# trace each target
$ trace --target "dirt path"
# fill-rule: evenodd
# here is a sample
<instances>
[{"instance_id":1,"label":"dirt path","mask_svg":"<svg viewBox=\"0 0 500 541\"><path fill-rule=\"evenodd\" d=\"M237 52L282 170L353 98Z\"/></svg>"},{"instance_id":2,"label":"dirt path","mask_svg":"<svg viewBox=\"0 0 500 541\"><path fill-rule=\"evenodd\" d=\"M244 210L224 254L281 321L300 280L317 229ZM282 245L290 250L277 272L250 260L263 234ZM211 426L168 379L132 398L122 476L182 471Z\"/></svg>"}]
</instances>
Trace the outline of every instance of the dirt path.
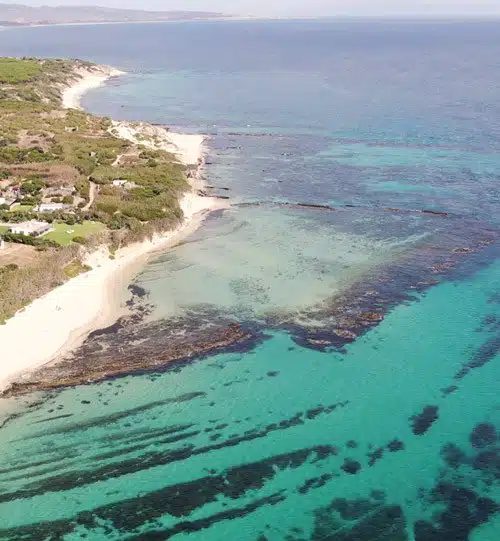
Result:
<instances>
[{"instance_id":1,"label":"dirt path","mask_svg":"<svg viewBox=\"0 0 500 541\"><path fill-rule=\"evenodd\" d=\"M95 183L91 181L90 180L89 200L89 201L82 209L82 211L86 211L89 210L93 203L95 199L98 189Z\"/></svg>"}]
</instances>

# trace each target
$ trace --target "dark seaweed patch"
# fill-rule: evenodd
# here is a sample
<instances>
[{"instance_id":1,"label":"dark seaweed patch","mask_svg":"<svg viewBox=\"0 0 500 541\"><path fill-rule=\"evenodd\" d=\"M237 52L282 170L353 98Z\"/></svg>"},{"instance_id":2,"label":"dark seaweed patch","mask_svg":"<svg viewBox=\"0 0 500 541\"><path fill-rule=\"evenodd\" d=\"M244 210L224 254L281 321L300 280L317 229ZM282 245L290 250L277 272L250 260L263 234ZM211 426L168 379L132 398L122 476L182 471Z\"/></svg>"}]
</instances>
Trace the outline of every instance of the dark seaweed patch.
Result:
<instances>
[{"instance_id":1,"label":"dark seaweed patch","mask_svg":"<svg viewBox=\"0 0 500 541\"><path fill-rule=\"evenodd\" d=\"M395 439L388 443L387 448L390 452L397 452L405 449L405 446L403 442L397 439Z\"/></svg>"},{"instance_id":2,"label":"dark seaweed patch","mask_svg":"<svg viewBox=\"0 0 500 541\"><path fill-rule=\"evenodd\" d=\"M191 438L200 434L200 431L192 431L165 438L160 438L128 447L122 447L116 450L98 454L93 456L91 460L107 460L120 457L133 452L141 451L154 444L155 446L179 442Z\"/></svg>"},{"instance_id":3,"label":"dark seaweed patch","mask_svg":"<svg viewBox=\"0 0 500 541\"><path fill-rule=\"evenodd\" d=\"M459 380L468 375L471 370L482 367L490 361L493 360L500 351L500 334L486 341L475 353L470 362L464 365L459 372L455 375L455 379Z\"/></svg>"},{"instance_id":4,"label":"dark seaweed patch","mask_svg":"<svg viewBox=\"0 0 500 541\"><path fill-rule=\"evenodd\" d=\"M453 469L456 469L463 465L468 463L468 459L466 454L456 445L452 443L448 443L442 447L440 455L447 465Z\"/></svg>"},{"instance_id":5,"label":"dark seaweed patch","mask_svg":"<svg viewBox=\"0 0 500 541\"><path fill-rule=\"evenodd\" d=\"M173 485L145 495L102 507L93 511L96 516L103 520L111 522L119 531L130 531L134 530L146 522L160 517L165 514L177 517L187 516L198 509L222 496L232 499L237 499L249 490L262 488L268 479L272 479L278 471L288 468L297 468L316 455L316 448L308 448L280 455L274 456L260 461L231 468L218 475L205 477L184 483Z\"/></svg>"},{"instance_id":6,"label":"dark seaweed patch","mask_svg":"<svg viewBox=\"0 0 500 541\"><path fill-rule=\"evenodd\" d=\"M483 451L476 455L472 462L472 466L475 470L479 470L483 472L492 476L496 481L500 480L500 447L495 449Z\"/></svg>"},{"instance_id":7,"label":"dark seaweed patch","mask_svg":"<svg viewBox=\"0 0 500 541\"><path fill-rule=\"evenodd\" d=\"M173 485L151 493L96 509L91 512L97 520L111 523L119 530L125 532L133 531L145 523L158 518L165 514L177 517L187 516L197 509L224 496L231 499L237 499L249 490L262 488L268 479L272 479L278 471L290 468L297 468L309 460L329 457L327 446L318 446L299 450L271 457L260 461L231 468L218 475L212 475L184 483ZM60 530L69 533L72 527L72 522L63 522ZM86 512L85 520L88 524L91 518ZM44 537L33 537L30 539L43 539ZM33 532L40 525L34 525ZM10 532L19 532L19 529L14 529ZM7 531L0 531L0 537ZM336 451L332 447L330 455Z\"/></svg>"},{"instance_id":8,"label":"dark seaweed patch","mask_svg":"<svg viewBox=\"0 0 500 541\"><path fill-rule=\"evenodd\" d=\"M76 471L53 476L42 480L31 483L22 489L14 492L0 494L0 502L30 497L48 492L54 492L82 486L170 463L185 460L193 456L204 454L216 450L235 446L245 442L265 437L271 432L285 430L297 424L302 424L302 413L298 413L293 418L266 426L264 429L248 431L242 436L233 437L221 442L198 448L190 445L177 449L161 451L152 451L139 457L128 458L117 463L107 464L92 470ZM321 445L315 447L317 461L339 452L335 447L327 445ZM214 433L209 439L214 442L222 436Z\"/></svg>"},{"instance_id":9,"label":"dark seaweed patch","mask_svg":"<svg viewBox=\"0 0 500 541\"><path fill-rule=\"evenodd\" d=\"M418 435L422 435L426 433L435 421L439 418L438 411L439 408L436 406L426 406L422 412L410 418L412 429L413 434Z\"/></svg>"},{"instance_id":10,"label":"dark seaweed patch","mask_svg":"<svg viewBox=\"0 0 500 541\"><path fill-rule=\"evenodd\" d=\"M459 388L455 385L452 385L441 389L443 396L446 396L455 392Z\"/></svg>"},{"instance_id":11,"label":"dark seaweed patch","mask_svg":"<svg viewBox=\"0 0 500 541\"><path fill-rule=\"evenodd\" d=\"M416 522L414 527L415 541L469 541L471 532L478 526L488 521L491 515L499 511L498 505L491 499L479 496L476 492L470 489L457 486L450 483L439 483L433 490L431 496L431 503L445 505L445 509L437 513L433 522L420 521Z\"/></svg>"},{"instance_id":12,"label":"dark seaweed patch","mask_svg":"<svg viewBox=\"0 0 500 541\"><path fill-rule=\"evenodd\" d=\"M385 492L381 490L372 490L370 493L370 495L371 499L377 502L381 502L385 500L386 496Z\"/></svg>"},{"instance_id":13,"label":"dark seaweed patch","mask_svg":"<svg viewBox=\"0 0 500 541\"><path fill-rule=\"evenodd\" d=\"M362 468L361 464L357 461L352 459L346 459L341 467L342 470L347 473L353 475L357 474L361 469Z\"/></svg>"},{"instance_id":14,"label":"dark seaweed patch","mask_svg":"<svg viewBox=\"0 0 500 541\"><path fill-rule=\"evenodd\" d=\"M306 480L304 484L300 486L297 490L300 494L306 494L314 489L323 487L326 483L334 477L333 474L323 474L323 475Z\"/></svg>"},{"instance_id":15,"label":"dark seaweed patch","mask_svg":"<svg viewBox=\"0 0 500 541\"><path fill-rule=\"evenodd\" d=\"M481 449L487 446L494 444L497 440L497 433L495 428L492 424L488 423L481 423L476 425L471 433L470 438L471 443L474 448Z\"/></svg>"},{"instance_id":16,"label":"dark seaweed patch","mask_svg":"<svg viewBox=\"0 0 500 541\"><path fill-rule=\"evenodd\" d=\"M172 537L177 534L199 531L208 528L218 522L244 517L267 505L275 505L285 500L282 491L267 497L258 499L242 507L218 513L202 519L187 522L181 522L168 529L152 531L127 538L136 541L163 541ZM38 523L31 525L0 530L0 538L7 539L29 541L39 541L43 539L49 539L55 541L61 541L66 536L75 532L77 526L84 526L91 529L98 526L97 515L90 512L83 512L78 514L74 521L66 520ZM112 534L113 530L106 528L106 535ZM80 537L86 537L86 534L80 534Z\"/></svg>"},{"instance_id":17,"label":"dark seaweed patch","mask_svg":"<svg viewBox=\"0 0 500 541\"><path fill-rule=\"evenodd\" d=\"M314 529L310 541L373 541L377 540L392 541L407 541L405 518L401 507L385 505L379 501L335 499L327 506L316 510Z\"/></svg>"},{"instance_id":18,"label":"dark seaweed patch","mask_svg":"<svg viewBox=\"0 0 500 541\"><path fill-rule=\"evenodd\" d=\"M171 528L153 531L130 538L133 541L163 541L181 533L190 533L203 530L219 522L245 517L258 509L267 505L276 505L286 499L282 491L270 496L256 500L253 502L242 507L218 513L205 518L187 522L182 522ZM266 536L260 536L259 539L266 540Z\"/></svg>"},{"instance_id":19,"label":"dark seaweed patch","mask_svg":"<svg viewBox=\"0 0 500 541\"><path fill-rule=\"evenodd\" d=\"M370 467L372 466L383 457L384 450L385 449L381 447L372 452L367 454L369 458L368 464Z\"/></svg>"},{"instance_id":20,"label":"dark seaweed patch","mask_svg":"<svg viewBox=\"0 0 500 541\"><path fill-rule=\"evenodd\" d=\"M28 440L51 435L67 434L86 430L97 427L102 427L111 424L113 424L122 419L146 412L159 407L169 404L180 403L207 396L205 392L194 392L159 401L155 401L138 407L104 416L98 417L88 421L83 421L74 424L52 429L47 431L35 434L23 439Z\"/></svg>"}]
</instances>

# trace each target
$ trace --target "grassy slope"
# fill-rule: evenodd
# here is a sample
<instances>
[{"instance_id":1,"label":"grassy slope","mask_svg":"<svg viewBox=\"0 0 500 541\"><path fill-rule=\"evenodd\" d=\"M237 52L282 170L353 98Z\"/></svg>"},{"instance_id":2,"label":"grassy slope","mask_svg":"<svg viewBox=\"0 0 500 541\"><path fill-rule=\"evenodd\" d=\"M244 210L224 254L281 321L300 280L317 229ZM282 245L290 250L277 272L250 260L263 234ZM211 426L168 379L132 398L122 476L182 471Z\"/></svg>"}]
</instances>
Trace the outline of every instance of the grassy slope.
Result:
<instances>
[{"instance_id":1,"label":"grassy slope","mask_svg":"<svg viewBox=\"0 0 500 541\"><path fill-rule=\"evenodd\" d=\"M82 199L88 201L90 181L99 185L98 196L89 210L77 210L76 215L57 215L55 229L47 238L58 243L60 248L49 248L50 254L42 252L34 264L27 268L14 270L0 266L0 321L12 315L20 308L69 277L62 269L77 258L79 246L71 242L75 236L88 236L98 232L97 239L89 238L89 244L105 241L114 247L150 236L154 231L172 229L183 217L177 200L187 187L183 166L176 161L171 154L161 151L151 151L115 137L108 132L111 120L74 110L65 111L61 107L61 88L75 79L75 68L92 68L90 63L75 61L0 58L0 175L11 184L22 184L36 204L40 199L40 190L34 184L51 187L74 186ZM0 209L0 222L41 218L26 205L15 213ZM117 178L127 179L135 184L135 188L127 190L113 187L111 181ZM126 167L113 166L116 159L123 154L127 155Z\"/></svg>"}]
</instances>

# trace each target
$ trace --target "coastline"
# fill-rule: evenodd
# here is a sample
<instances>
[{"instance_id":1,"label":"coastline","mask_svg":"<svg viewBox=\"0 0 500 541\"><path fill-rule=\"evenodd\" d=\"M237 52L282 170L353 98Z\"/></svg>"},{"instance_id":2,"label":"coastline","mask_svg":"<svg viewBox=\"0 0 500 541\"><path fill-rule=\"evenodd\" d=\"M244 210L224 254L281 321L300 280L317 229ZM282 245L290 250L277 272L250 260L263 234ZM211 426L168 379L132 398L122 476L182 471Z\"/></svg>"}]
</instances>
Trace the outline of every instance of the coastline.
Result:
<instances>
[{"instance_id":1,"label":"coastline","mask_svg":"<svg viewBox=\"0 0 500 541\"><path fill-rule=\"evenodd\" d=\"M66 109L82 109L80 101L84 94L90 90L97 88L105 83L111 78L125 75L125 72L106 66L97 66L91 70L83 68L75 70L72 85L62 87L62 107Z\"/></svg>"},{"instance_id":2,"label":"coastline","mask_svg":"<svg viewBox=\"0 0 500 541\"><path fill-rule=\"evenodd\" d=\"M85 262L93 269L70 280L24 308L0 327L0 340L4 362L0 364L0 392L4 391L13 381L22 381L22 375L51 361L77 347L90 332L113 323L124 311L120 293L152 252L170 248L197 229L203 220L211 211L228 207L227 203L214 198L200 196L195 194L201 183L199 171L203 164L203 136L171 133L165 129L143 123L136 125L126 122L114 122L113 126L118 132L116 136L130 140L147 130L154 130L158 142L151 143L176 154L177 158L186 165L197 168L197 172L191 179L191 190L184 195L180 202L184 215L183 223L174 230L137 244L131 245L117 251L114 260L110 259L108 247L101 247L86 256ZM80 100L84 93L103 84L109 79L124 73L101 65L92 70L80 69L71 84L62 90L63 108L81 108ZM27 337L35 347L22 348Z\"/></svg>"}]
</instances>

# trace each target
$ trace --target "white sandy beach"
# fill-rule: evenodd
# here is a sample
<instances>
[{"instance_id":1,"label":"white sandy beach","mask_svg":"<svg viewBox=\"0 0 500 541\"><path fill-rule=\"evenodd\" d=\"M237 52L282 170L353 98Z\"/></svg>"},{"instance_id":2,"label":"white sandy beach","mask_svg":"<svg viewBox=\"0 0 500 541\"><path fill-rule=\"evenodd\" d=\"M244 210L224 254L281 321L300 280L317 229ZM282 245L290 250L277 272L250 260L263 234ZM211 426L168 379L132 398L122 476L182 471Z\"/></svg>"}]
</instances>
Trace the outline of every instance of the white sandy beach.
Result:
<instances>
[{"instance_id":1,"label":"white sandy beach","mask_svg":"<svg viewBox=\"0 0 500 541\"><path fill-rule=\"evenodd\" d=\"M0 368L0 392L15 380L22 380L22 374L48 362L79 345L92 330L112 323L120 313L121 292L152 251L164 250L176 244L183 238L196 230L205 216L212 210L227 207L227 203L217 199L197 196L194 185L192 190L184 196L180 203L185 216L183 224L173 231L145 242L130 246L118 251L114 260L110 259L108 249L104 247L88 255L86 263L91 266L92 270L69 281L29 305L0 327L0 342L2 349ZM138 132L154 130L155 145L175 153L180 161L188 165L200 165L203 157L203 136L196 135L172 134L162 128L141 124L136 130L131 123L113 123L121 136L134 142ZM91 71L83 70L74 85L63 91L63 105L68 108L78 108L80 98L84 92L101 84L119 73L108 68Z\"/></svg>"},{"instance_id":2,"label":"white sandy beach","mask_svg":"<svg viewBox=\"0 0 500 541\"><path fill-rule=\"evenodd\" d=\"M75 72L74 84L64 89L62 95L62 104L64 108L71 109L81 109L80 101L83 95L88 91L92 89L97 88L102 85L111 78L126 74L124 72L107 66L100 66L90 70L83 68Z\"/></svg>"}]
</instances>

